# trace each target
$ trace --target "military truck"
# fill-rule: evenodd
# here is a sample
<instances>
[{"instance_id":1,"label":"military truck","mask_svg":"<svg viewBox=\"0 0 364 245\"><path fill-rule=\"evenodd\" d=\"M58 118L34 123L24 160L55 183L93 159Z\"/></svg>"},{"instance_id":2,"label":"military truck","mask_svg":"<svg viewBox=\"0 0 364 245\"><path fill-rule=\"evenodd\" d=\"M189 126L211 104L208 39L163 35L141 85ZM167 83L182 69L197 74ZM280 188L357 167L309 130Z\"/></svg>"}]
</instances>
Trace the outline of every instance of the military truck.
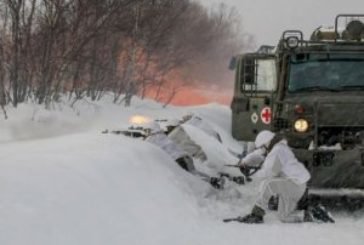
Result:
<instances>
[{"instance_id":1,"label":"military truck","mask_svg":"<svg viewBox=\"0 0 364 245\"><path fill-rule=\"evenodd\" d=\"M334 28L319 28L315 30L309 40L305 40L302 32L298 30L289 30L285 31L276 47L264 46L256 52L235 56L231 65L235 70L235 93L231 104L232 114L232 136L238 140L245 141L254 141L257 134L262 130L267 129L284 134L299 160L305 164L312 174L311 186L321 188L364 188L364 23L364 15L343 14L336 16Z\"/></svg>"}]
</instances>

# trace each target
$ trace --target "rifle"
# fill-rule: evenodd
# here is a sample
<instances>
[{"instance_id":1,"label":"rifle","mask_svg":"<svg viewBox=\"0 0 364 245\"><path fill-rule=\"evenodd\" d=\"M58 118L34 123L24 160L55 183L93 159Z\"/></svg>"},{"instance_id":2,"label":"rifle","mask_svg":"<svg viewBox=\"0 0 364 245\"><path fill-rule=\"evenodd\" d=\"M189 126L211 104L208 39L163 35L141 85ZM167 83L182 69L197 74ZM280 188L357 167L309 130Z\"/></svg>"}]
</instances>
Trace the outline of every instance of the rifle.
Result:
<instances>
[{"instance_id":1,"label":"rifle","mask_svg":"<svg viewBox=\"0 0 364 245\"><path fill-rule=\"evenodd\" d=\"M231 176L230 174L222 172L219 172L220 177L224 177L240 185L241 185L245 184L245 180L248 179L244 176Z\"/></svg>"},{"instance_id":2,"label":"rifle","mask_svg":"<svg viewBox=\"0 0 364 245\"><path fill-rule=\"evenodd\" d=\"M225 223L234 221L239 222L243 222L243 217L241 216L240 216L233 218L229 218L223 219L223 223L224 221Z\"/></svg>"},{"instance_id":3,"label":"rifle","mask_svg":"<svg viewBox=\"0 0 364 245\"><path fill-rule=\"evenodd\" d=\"M250 177L256 173L260 168L261 167L245 166L247 165L242 166L231 164L225 164L224 166L236 168L239 168L240 172L245 176L247 181L249 182L253 180Z\"/></svg>"}]
</instances>

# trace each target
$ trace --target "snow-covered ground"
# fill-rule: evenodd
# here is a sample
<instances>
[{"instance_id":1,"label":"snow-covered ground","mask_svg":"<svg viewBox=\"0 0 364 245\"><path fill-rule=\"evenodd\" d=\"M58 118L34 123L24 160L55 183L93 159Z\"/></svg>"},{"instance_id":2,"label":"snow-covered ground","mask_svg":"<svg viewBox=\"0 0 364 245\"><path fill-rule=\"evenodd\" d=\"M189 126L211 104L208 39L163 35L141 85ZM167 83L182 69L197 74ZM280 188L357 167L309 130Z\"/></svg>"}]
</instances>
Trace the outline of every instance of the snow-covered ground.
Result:
<instances>
[{"instance_id":1,"label":"snow-covered ground","mask_svg":"<svg viewBox=\"0 0 364 245\"><path fill-rule=\"evenodd\" d=\"M132 107L127 109L104 100L95 104L84 101L76 104L75 109L65 106L58 106L50 112L34 105L22 105L16 110L7 107L9 120L0 119L0 244L71 245L112 244L144 245L199 244L203 245L226 244L273 244L286 245L296 244L358 245L364 242L364 216L345 213L334 214L337 224L282 224L275 217L274 212L268 214L264 225L248 225L236 223L223 223L220 219L244 214L250 211L258 183L250 183L244 186L228 183L224 191L214 190L206 183L187 173L177 166L172 159L157 147L140 140L118 135L100 133L105 129L127 128L131 116L139 114L153 118L180 118L189 111L197 112L221 134L223 141L222 145L197 129L189 129L195 141L201 144L208 156L208 164L197 166L213 174L219 171L236 171L231 169L224 169L223 165L237 160L227 150L240 151L240 144L230 137L230 111L228 107L215 104L188 108L170 107L164 109L154 102L134 100Z\"/></svg>"}]
</instances>

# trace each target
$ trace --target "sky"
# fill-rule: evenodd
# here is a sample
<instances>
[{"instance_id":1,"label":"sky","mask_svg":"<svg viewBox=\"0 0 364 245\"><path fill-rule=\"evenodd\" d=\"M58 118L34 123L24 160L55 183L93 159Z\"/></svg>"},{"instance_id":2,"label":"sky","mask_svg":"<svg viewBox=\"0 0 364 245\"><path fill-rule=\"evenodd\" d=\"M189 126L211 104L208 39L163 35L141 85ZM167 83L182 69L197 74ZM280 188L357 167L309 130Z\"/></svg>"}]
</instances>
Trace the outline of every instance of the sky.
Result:
<instances>
[{"instance_id":1,"label":"sky","mask_svg":"<svg viewBox=\"0 0 364 245\"><path fill-rule=\"evenodd\" d=\"M242 25L245 31L253 35L258 46L262 44L276 45L283 31L289 29L299 29L303 31L307 39L310 36L313 30L320 26L333 26L336 15L346 13L360 13L364 14L364 0L347 0L343 1L333 0L303 0L299 1L295 0L199 0L204 4L211 6L221 2L231 6L237 9L241 15L243 23Z\"/></svg>"}]
</instances>

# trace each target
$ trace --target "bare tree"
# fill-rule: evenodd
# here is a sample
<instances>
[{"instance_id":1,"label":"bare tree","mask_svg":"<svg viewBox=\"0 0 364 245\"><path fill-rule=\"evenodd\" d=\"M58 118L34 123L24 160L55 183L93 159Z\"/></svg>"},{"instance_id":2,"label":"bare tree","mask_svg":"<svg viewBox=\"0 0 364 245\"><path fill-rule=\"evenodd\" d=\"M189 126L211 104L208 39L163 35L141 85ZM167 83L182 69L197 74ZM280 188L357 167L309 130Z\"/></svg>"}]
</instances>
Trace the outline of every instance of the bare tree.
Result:
<instances>
[{"instance_id":1,"label":"bare tree","mask_svg":"<svg viewBox=\"0 0 364 245\"><path fill-rule=\"evenodd\" d=\"M241 37L237 35L235 27L239 17L223 5L218 10L210 11L191 0L160 0L156 1L144 0L0 0L1 37L0 54L0 104L12 103L13 107L29 98L33 99L49 108L51 102L58 100L63 93L68 93L73 105L78 100L88 97L92 100L97 100L110 90L114 95L114 102L129 105L133 96L139 94L143 98L153 90L157 99L161 98L161 88L169 88L169 95L165 99L168 104L180 89L188 83L190 79L185 77L198 76L204 79L198 72L213 66L219 66L226 57L241 47ZM182 75L177 83L172 76L177 73Z\"/></svg>"}]
</instances>

